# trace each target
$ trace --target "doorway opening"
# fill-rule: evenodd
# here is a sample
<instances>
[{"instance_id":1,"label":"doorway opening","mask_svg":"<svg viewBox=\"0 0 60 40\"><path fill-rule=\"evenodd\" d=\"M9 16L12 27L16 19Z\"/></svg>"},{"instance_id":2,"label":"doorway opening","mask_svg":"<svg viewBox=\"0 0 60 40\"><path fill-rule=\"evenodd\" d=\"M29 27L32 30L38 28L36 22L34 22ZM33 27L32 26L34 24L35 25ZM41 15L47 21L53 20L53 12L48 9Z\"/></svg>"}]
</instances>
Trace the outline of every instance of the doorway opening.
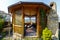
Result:
<instances>
[{"instance_id":1,"label":"doorway opening","mask_svg":"<svg viewBox=\"0 0 60 40\"><path fill-rule=\"evenodd\" d=\"M25 16L24 19L24 36L36 36L37 34L36 35L37 30L37 27L36 16Z\"/></svg>"}]
</instances>

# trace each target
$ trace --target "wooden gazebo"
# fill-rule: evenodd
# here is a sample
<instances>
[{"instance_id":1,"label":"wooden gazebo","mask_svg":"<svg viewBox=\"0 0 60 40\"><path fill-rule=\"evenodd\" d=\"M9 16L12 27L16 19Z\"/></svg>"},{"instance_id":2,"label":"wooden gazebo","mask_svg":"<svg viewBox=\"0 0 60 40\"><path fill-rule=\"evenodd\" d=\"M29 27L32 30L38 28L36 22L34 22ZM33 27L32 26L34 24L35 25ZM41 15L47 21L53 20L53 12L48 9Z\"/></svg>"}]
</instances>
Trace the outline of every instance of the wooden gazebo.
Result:
<instances>
[{"instance_id":1,"label":"wooden gazebo","mask_svg":"<svg viewBox=\"0 0 60 40\"><path fill-rule=\"evenodd\" d=\"M41 35L43 28L46 27L47 23L47 18L46 14L50 11L50 7L47 5L41 2L19 2L17 3L12 5L8 7L8 12L12 14L12 18L13 30L13 34L17 35L18 36L20 35L22 36L25 37L29 37L36 38L34 37L38 38L42 36ZM44 23L42 26L42 21ZM43 26L44 24L44 27ZM20 34L18 35L17 34Z\"/></svg>"}]
</instances>

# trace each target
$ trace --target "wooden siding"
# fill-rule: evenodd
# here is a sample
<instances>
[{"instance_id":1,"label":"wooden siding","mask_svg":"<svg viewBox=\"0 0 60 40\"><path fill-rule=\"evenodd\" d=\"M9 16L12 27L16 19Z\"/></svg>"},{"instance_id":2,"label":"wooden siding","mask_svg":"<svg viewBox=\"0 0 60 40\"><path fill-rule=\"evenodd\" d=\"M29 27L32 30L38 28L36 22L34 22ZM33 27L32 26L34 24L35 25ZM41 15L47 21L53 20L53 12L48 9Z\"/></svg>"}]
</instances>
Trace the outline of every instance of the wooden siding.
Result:
<instances>
[{"instance_id":1,"label":"wooden siding","mask_svg":"<svg viewBox=\"0 0 60 40\"><path fill-rule=\"evenodd\" d=\"M14 32L16 33L23 34L23 27L18 26L20 27L16 26L14 26Z\"/></svg>"}]
</instances>

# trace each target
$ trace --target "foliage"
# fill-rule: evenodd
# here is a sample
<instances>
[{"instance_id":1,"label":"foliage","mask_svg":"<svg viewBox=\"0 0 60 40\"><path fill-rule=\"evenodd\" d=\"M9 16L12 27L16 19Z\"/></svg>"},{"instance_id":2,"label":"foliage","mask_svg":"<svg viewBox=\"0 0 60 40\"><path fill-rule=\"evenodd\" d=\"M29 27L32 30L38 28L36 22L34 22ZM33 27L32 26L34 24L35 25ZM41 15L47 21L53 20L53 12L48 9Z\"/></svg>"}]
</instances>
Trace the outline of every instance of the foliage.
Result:
<instances>
[{"instance_id":1,"label":"foliage","mask_svg":"<svg viewBox=\"0 0 60 40\"><path fill-rule=\"evenodd\" d=\"M1 15L0 18L0 33L2 31L4 23L4 19L1 18Z\"/></svg>"},{"instance_id":2,"label":"foliage","mask_svg":"<svg viewBox=\"0 0 60 40\"><path fill-rule=\"evenodd\" d=\"M46 14L44 9L42 7L40 10L40 23L43 29L44 28L46 27Z\"/></svg>"},{"instance_id":3,"label":"foliage","mask_svg":"<svg viewBox=\"0 0 60 40\"><path fill-rule=\"evenodd\" d=\"M42 35L43 40L51 40L52 33L51 29L50 31L47 27L43 30Z\"/></svg>"},{"instance_id":4,"label":"foliage","mask_svg":"<svg viewBox=\"0 0 60 40\"><path fill-rule=\"evenodd\" d=\"M7 40L3 38L6 36L6 32L3 32L1 33L2 37L1 36L0 40Z\"/></svg>"}]
</instances>

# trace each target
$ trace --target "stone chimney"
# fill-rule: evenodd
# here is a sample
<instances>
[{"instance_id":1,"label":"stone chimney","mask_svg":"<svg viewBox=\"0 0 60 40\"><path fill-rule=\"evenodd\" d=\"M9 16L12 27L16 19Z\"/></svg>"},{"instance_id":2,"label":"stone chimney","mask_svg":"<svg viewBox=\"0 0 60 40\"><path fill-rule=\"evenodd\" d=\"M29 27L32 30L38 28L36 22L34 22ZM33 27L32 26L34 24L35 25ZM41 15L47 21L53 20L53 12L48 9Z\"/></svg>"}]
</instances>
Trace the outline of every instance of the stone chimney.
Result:
<instances>
[{"instance_id":1,"label":"stone chimney","mask_svg":"<svg viewBox=\"0 0 60 40\"><path fill-rule=\"evenodd\" d=\"M58 34L58 29L59 31L58 27L59 27L58 21L57 8L57 7L55 2L51 2L50 5L51 9L47 17L47 24L48 28L52 31L52 39L53 39L57 38L55 39L58 40L59 39Z\"/></svg>"},{"instance_id":2,"label":"stone chimney","mask_svg":"<svg viewBox=\"0 0 60 40\"><path fill-rule=\"evenodd\" d=\"M57 7L55 2L51 2L50 5L50 7L53 9L51 10L57 11Z\"/></svg>"}]
</instances>

